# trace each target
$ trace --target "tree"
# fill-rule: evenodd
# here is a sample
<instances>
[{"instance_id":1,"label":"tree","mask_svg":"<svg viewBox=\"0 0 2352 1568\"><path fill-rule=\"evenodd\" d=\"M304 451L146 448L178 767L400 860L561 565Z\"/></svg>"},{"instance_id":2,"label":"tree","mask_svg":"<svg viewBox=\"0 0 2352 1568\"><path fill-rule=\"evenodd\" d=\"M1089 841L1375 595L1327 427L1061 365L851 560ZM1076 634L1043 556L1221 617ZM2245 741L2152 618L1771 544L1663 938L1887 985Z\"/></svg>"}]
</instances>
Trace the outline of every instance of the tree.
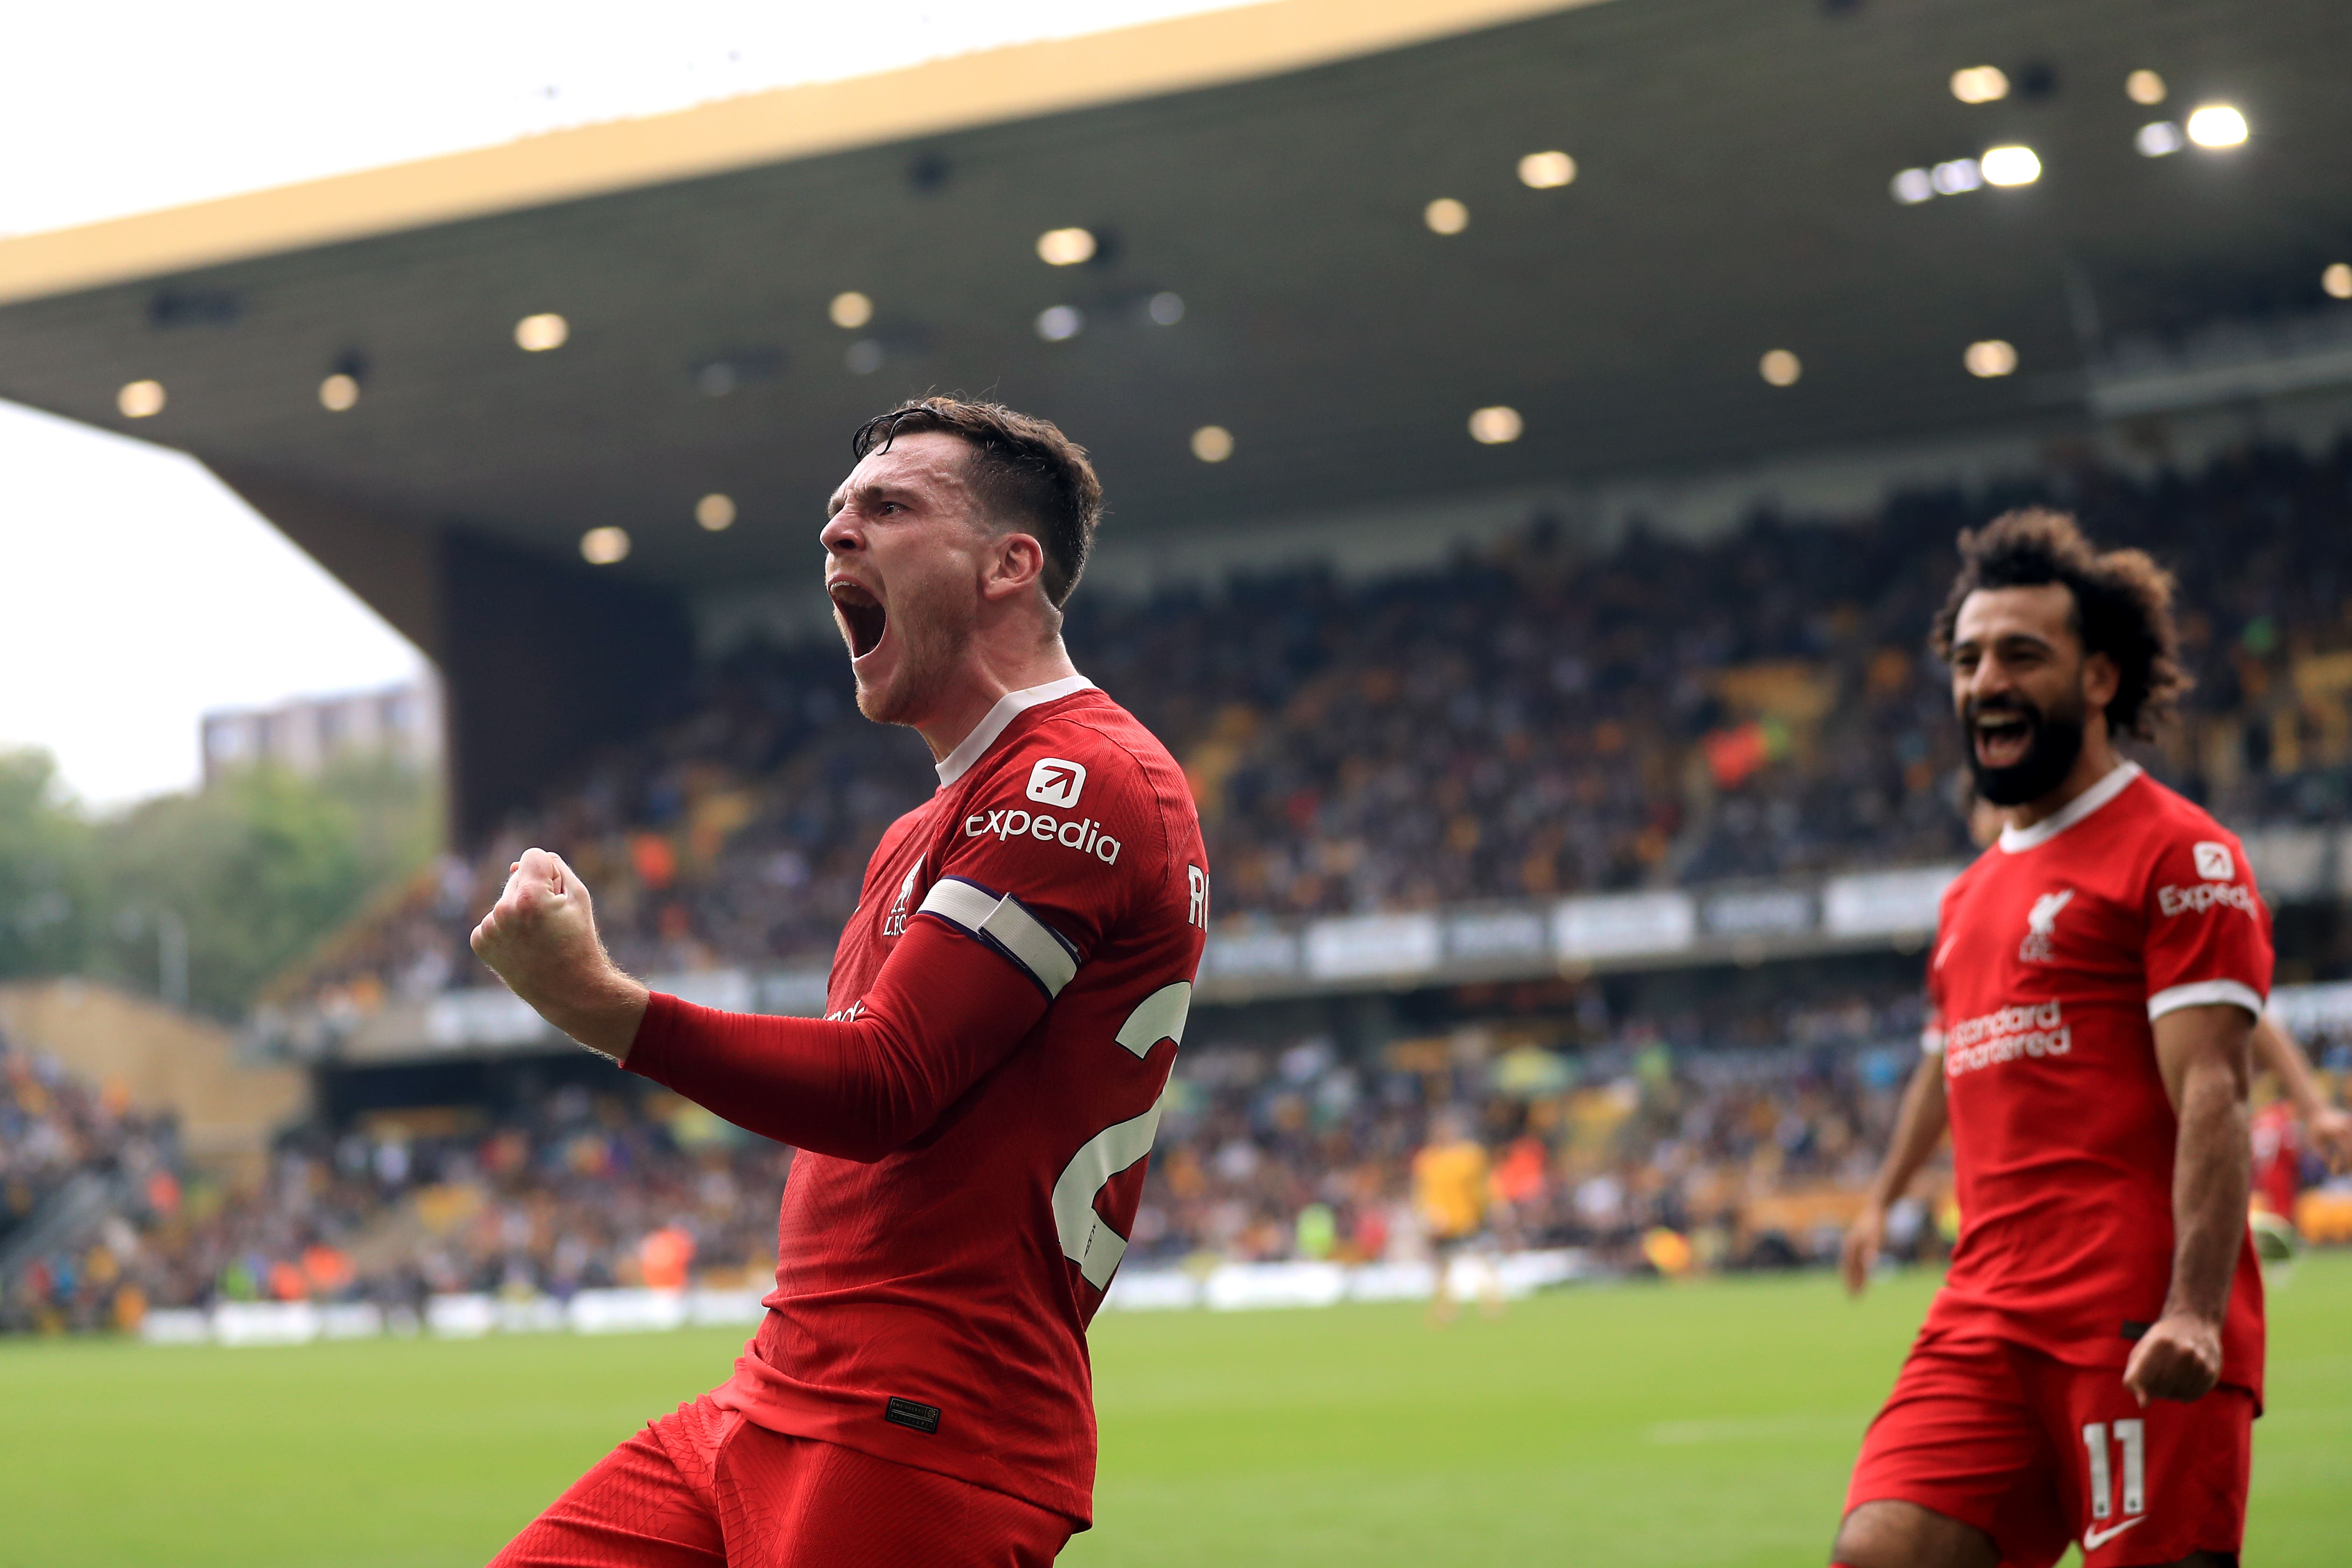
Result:
<instances>
[{"instance_id":1,"label":"tree","mask_svg":"<svg viewBox=\"0 0 2352 1568\"><path fill-rule=\"evenodd\" d=\"M101 836L99 882L118 922L107 931L107 967L130 984L152 989L157 973L156 915L175 913L186 927L189 1000L194 1007L226 1016L239 1016L264 981L326 940L376 892L422 865L438 840L437 803L429 784L414 770L386 759L341 764L319 780L308 780L272 765L240 771L200 794L160 797L132 808Z\"/></svg>"},{"instance_id":2,"label":"tree","mask_svg":"<svg viewBox=\"0 0 2352 1568\"><path fill-rule=\"evenodd\" d=\"M315 780L268 766L240 772L199 793L159 796L95 821L60 792L52 758L41 752L0 752L0 978L84 973L151 993L162 992L163 948L184 932L188 1003L227 1019L240 1016L264 981L321 943L380 891L422 867L441 841L439 797L431 778L391 758L351 759Z\"/></svg>"},{"instance_id":3,"label":"tree","mask_svg":"<svg viewBox=\"0 0 2352 1568\"><path fill-rule=\"evenodd\" d=\"M45 751L0 752L0 978L74 972L86 961L93 906L90 896L91 831L59 790L53 759Z\"/></svg>"}]
</instances>

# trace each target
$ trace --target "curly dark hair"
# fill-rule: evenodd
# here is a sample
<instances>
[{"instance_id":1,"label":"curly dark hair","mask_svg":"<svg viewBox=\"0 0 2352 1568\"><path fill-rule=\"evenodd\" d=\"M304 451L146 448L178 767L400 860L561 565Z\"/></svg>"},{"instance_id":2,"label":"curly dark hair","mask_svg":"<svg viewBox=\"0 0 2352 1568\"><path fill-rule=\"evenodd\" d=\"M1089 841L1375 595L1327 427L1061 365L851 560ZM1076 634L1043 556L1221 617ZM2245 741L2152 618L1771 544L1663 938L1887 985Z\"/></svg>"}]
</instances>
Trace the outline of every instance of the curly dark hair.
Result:
<instances>
[{"instance_id":1,"label":"curly dark hair","mask_svg":"<svg viewBox=\"0 0 2352 1568\"><path fill-rule=\"evenodd\" d=\"M2074 603L2071 624L2086 653L2103 653L2114 662L2121 679L2105 710L2111 733L2147 740L2168 719L2191 681L2179 664L2172 609L2175 578L2144 552L2130 548L2101 552L2086 539L2073 516L2042 508L2008 512L1979 530L1963 531L1957 540L1962 565L1933 625L1930 647L1940 659L1950 659L1958 616L1967 596L1979 590L2059 584L2068 588Z\"/></svg>"},{"instance_id":2,"label":"curly dark hair","mask_svg":"<svg viewBox=\"0 0 2352 1568\"><path fill-rule=\"evenodd\" d=\"M966 475L983 506L998 519L1029 524L1044 550L1043 586L1056 609L1066 603L1084 570L1102 513L1102 488L1083 447L1069 440L1053 422L996 404L935 395L908 401L865 422L853 436L853 452L858 459L888 447L897 437L937 430L959 437L972 449Z\"/></svg>"}]
</instances>

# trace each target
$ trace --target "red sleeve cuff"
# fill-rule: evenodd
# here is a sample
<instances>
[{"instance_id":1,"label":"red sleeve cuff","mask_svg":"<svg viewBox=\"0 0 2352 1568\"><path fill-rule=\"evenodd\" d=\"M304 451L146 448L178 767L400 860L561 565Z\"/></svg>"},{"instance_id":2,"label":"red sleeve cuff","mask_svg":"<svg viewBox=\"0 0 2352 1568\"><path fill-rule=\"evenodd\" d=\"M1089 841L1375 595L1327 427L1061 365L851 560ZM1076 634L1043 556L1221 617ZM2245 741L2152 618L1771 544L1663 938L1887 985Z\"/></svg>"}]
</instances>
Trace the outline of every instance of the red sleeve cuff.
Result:
<instances>
[{"instance_id":1,"label":"red sleeve cuff","mask_svg":"<svg viewBox=\"0 0 2352 1568\"><path fill-rule=\"evenodd\" d=\"M679 1028L687 1005L671 994L649 991L647 1007L622 1066L625 1070L669 1087L668 1068L673 1058Z\"/></svg>"}]
</instances>

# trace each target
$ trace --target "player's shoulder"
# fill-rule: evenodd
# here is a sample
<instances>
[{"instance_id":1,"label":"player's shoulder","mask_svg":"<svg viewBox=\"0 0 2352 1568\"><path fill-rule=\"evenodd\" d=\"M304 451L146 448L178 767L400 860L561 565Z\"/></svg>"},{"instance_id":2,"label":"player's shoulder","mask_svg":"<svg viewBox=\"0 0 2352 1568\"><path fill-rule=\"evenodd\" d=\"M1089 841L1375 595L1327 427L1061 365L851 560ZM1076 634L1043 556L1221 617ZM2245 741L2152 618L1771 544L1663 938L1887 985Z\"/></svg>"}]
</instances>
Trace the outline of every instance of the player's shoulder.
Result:
<instances>
[{"instance_id":1,"label":"player's shoulder","mask_svg":"<svg viewBox=\"0 0 2352 1568\"><path fill-rule=\"evenodd\" d=\"M2168 839L2222 839L2235 846L2238 837L2200 805L2153 776L2143 773L2119 801L2132 808L2136 831L2145 834L2152 831Z\"/></svg>"},{"instance_id":2,"label":"player's shoulder","mask_svg":"<svg viewBox=\"0 0 2352 1568\"><path fill-rule=\"evenodd\" d=\"M1008 782L1026 782L1025 794L1064 808L1088 801L1113 802L1160 813L1191 804L1181 771L1161 742L1131 714L1097 689L1090 689L1043 713L1003 747L997 772Z\"/></svg>"},{"instance_id":3,"label":"player's shoulder","mask_svg":"<svg viewBox=\"0 0 2352 1568\"><path fill-rule=\"evenodd\" d=\"M1948 910L1995 871L2000 852L1997 847L1987 847L1958 869L1945 885L1938 898L1939 910Z\"/></svg>"},{"instance_id":4,"label":"player's shoulder","mask_svg":"<svg viewBox=\"0 0 2352 1568\"><path fill-rule=\"evenodd\" d=\"M2200 879L2222 881L2241 880L2245 874L2246 858L2242 839L2204 808L2151 776L2142 775L2123 798L2132 804L2131 837L2147 868L2169 871L2177 862L2191 864Z\"/></svg>"}]
</instances>

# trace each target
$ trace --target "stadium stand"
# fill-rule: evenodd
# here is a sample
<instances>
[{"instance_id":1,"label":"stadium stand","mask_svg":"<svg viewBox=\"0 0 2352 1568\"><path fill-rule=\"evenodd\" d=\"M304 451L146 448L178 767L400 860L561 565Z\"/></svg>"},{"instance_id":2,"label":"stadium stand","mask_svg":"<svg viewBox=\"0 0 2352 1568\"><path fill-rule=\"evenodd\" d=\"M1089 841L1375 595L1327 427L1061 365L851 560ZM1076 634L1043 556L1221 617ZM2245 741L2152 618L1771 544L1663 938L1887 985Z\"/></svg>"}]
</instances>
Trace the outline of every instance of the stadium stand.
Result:
<instances>
[{"instance_id":1,"label":"stadium stand","mask_svg":"<svg viewBox=\"0 0 2352 1568\"><path fill-rule=\"evenodd\" d=\"M1943 677L1922 647L1958 529L2011 506L2045 500L2078 508L2097 538L2148 548L2181 576L2185 645L2198 684L2152 766L2235 824L2338 820L2352 805L2352 622L2338 542L2352 516L2352 443L2315 459L2288 449L2252 449L2191 475L2073 468L1984 493L1910 492L1861 521L1753 519L1728 540L1692 543L1637 531L1605 555L1569 549L1544 520L1494 550L1462 553L1442 571L1352 584L1308 568L1133 602L1080 595L1067 632L1077 663L1170 741L1191 774L1210 842L1218 916L1228 929L1269 916L1423 909L1459 902L1966 858L1961 768ZM615 956L642 973L828 957L871 844L932 785L919 743L856 715L837 647L747 645L706 671L641 742L610 750L469 860L451 860L281 984L272 1001L280 1032L331 1033L383 1004L481 981L463 938L525 844L557 848L588 879Z\"/></svg>"},{"instance_id":2,"label":"stadium stand","mask_svg":"<svg viewBox=\"0 0 2352 1568\"><path fill-rule=\"evenodd\" d=\"M1881 988L1759 1007L1732 1002L1597 1025L1570 1051L1505 1027L1469 1027L1351 1056L1320 1035L1263 1046L1213 1038L1181 1057L1131 1247L1129 1271L1237 1262L1395 1262L1426 1255L1408 1198L1408 1163L1439 1106L1470 1104L1495 1154L1493 1237L1501 1249L1578 1247L1591 1269L1623 1273L1653 1266L1644 1241L1660 1226L1687 1237L1700 1268L1772 1268L1829 1259L1891 1124L1921 1019L1916 995ZM79 1173L109 1177L110 1205L63 1245L26 1251L0 1231L0 1329L134 1327L149 1310L254 1301L360 1302L414 1324L434 1299L475 1293L528 1304L617 1287L761 1289L773 1266L773 1209L792 1156L671 1095L600 1072L506 1105L364 1117L340 1131L314 1123L282 1138L264 1178L239 1184L184 1161L168 1125L128 1117L52 1064L0 1050L0 1128L11 1154L4 1182L16 1227ZM1895 1257L1935 1258L1949 1239L1937 1171L1892 1237ZM2352 1078L2352 1031L2313 1039L2332 1082Z\"/></svg>"},{"instance_id":3,"label":"stadium stand","mask_svg":"<svg viewBox=\"0 0 2352 1568\"><path fill-rule=\"evenodd\" d=\"M1754 519L1726 539L1696 542L1637 530L1607 553L1570 548L1548 521L1428 573L1353 581L1307 568L1135 602L1081 595L1068 633L1080 664L1177 744L1202 805L1226 929L1271 919L1961 858L1960 771L1940 674L1921 647L1958 527L2029 500L2075 506L2103 540L2145 545L2180 573L2196 693L2153 766L2235 822L2340 821L2352 797L2352 608L2336 547L2352 508L2352 443L2320 457L2252 449L2190 476L2074 468L1986 494L1907 493L1862 521ZM1769 1266L1825 1257L1885 1137L1920 1024L1909 959L1884 953L1869 974L1786 965L1769 993L1686 984L1612 996L1570 987L1547 1010L1466 1009L1369 1042L1205 1014L1180 1061L1133 1245L1135 1270L1215 1259L1370 1261L1418 1255L1405 1170L1437 1107L1473 1105L1497 1159L1496 1236L1507 1247L1580 1247L1601 1268L1642 1268L1653 1226L1687 1236L1702 1266ZM772 1207L791 1155L635 1080L571 1076L546 1092L421 1110L326 1112L279 1140L263 1180L228 1180L182 1156L172 1131L20 1053L4 1056L0 1323L54 1328L131 1322L144 1310L252 1300L365 1301L395 1315L461 1291L536 1300L651 1282L755 1288L772 1262ZM657 974L822 953L851 907L871 841L930 784L919 743L856 715L835 646L746 644L708 668L642 740L606 751L469 858L450 858L280 984L276 1026L331 1031L382 1006L478 983L464 936L524 843L551 844L581 866L621 961ZM20 1245L77 1174L101 1182L69 1247ZM1927 1205L1909 1214L1902 1251L1933 1252L1939 1222ZM2352 1069L2352 1038L2320 1034L2314 1049L2337 1075Z\"/></svg>"},{"instance_id":4,"label":"stadium stand","mask_svg":"<svg viewBox=\"0 0 2352 1568\"><path fill-rule=\"evenodd\" d=\"M1137 1267L1209 1257L1253 1261L1418 1256L1405 1169L1436 1105L1479 1105L1487 1139L1506 1153L1498 1237L1508 1245L1592 1247L1616 1266L1634 1266L1639 1234L1657 1224L1698 1231L1708 1263L1787 1262L1820 1252L1824 1236L1764 1237L1747 1226L1752 1198L1864 1180L1871 1143L1888 1125L1917 1025L1916 1003L1853 998L1768 1019L1699 1015L1626 1025L1571 1057L1487 1030L1396 1042L1371 1060L1349 1060L1319 1036L1270 1047L1213 1043L1182 1058L1135 1241ZM130 1120L56 1068L13 1052L0 1057L11 1089L9 1203L25 1215L79 1171L135 1172L92 1240L17 1259L0 1294L0 1321L10 1326L91 1327L135 1319L143 1309L260 1300L366 1300L415 1312L429 1295L472 1291L555 1297L618 1285L758 1283L773 1267L772 1213L790 1153L635 1080L576 1081L494 1116L448 1111L376 1116L341 1131L303 1128L282 1140L263 1179L238 1185L181 1161L168 1128Z\"/></svg>"}]
</instances>

